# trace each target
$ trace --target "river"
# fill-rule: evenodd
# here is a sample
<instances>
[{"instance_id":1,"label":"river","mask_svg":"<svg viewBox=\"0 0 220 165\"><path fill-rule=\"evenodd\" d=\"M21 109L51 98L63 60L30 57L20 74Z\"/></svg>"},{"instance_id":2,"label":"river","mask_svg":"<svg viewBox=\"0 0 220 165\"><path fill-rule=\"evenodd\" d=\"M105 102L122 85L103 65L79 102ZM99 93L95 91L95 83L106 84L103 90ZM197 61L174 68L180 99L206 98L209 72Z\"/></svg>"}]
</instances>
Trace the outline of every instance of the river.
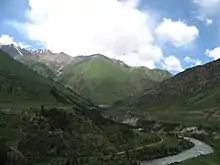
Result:
<instances>
[{"instance_id":1,"label":"river","mask_svg":"<svg viewBox=\"0 0 220 165\"><path fill-rule=\"evenodd\" d=\"M181 162L188 159L196 157L201 155L205 155L213 153L215 151L210 146L198 140L191 138L185 137L185 139L193 143L194 143L195 146L194 147L179 154L178 155L170 156L164 158L156 159L148 161L145 161L141 162L141 165L166 165L177 162Z\"/></svg>"}]
</instances>

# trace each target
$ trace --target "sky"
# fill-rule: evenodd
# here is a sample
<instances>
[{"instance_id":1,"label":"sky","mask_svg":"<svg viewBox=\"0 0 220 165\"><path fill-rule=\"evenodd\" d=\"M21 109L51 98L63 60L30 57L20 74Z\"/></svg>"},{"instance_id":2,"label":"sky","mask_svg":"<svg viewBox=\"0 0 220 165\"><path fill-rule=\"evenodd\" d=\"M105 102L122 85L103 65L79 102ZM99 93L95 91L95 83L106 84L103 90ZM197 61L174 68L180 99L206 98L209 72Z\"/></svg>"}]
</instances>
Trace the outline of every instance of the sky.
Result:
<instances>
[{"instance_id":1,"label":"sky","mask_svg":"<svg viewBox=\"0 0 220 165\"><path fill-rule=\"evenodd\" d=\"M55 52L64 52L72 56L85 55L89 55L97 53L103 54L111 58L119 59L132 66L145 66L151 69L156 68L166 69L173 73L177 73L182 71L187 68L203 64L216 59L220 58L220 0L0 0L0 44L13 44L28 49L37 49L44 48L49 49Z\"/></svg>"}]
</instances>

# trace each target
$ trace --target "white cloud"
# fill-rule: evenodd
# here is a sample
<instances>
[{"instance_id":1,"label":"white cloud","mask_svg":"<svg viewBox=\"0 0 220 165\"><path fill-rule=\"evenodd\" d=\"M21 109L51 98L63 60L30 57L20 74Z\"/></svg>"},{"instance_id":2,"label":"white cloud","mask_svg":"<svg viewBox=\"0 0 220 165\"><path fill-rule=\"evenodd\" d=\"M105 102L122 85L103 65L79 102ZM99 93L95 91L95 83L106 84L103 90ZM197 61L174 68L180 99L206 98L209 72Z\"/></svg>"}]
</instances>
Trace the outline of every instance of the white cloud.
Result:
<instances>
[{"instance_id":1,"label":"white cloud","mask_svg":"<svg viewBox=\"0 0 220 165\"><path fill-rule=\"evenodd\" d=\"M146 66L151 69L155 68L155 63L161 61L163 58L163 53L161 49L159 47L155 46L145 46L141 48L140 49L138 56L136 53L132 53L125 55L121 55L115 58L125 62L126 63L132 66Z\"/></svg>"},{"instance_id":2,"label":"white cloud","mask_svg":"<svg viewBox=\"0 0 220 165\"><path fill-rule=\"evenodd\" d=\"M195 17L197 18L195 19L197 19L202 22L206 25L208 26L212 24L213 24L213 20L209 18L204 17L206 16L199 15Z\"/></svg>"},{"instance_id":3,"label":"white cloud","mask_svg":"<svg viewBox=\"0 0 220 165\"><path fill-rule=\"evenodd\" d=\"M27 48L30 46L22 42L17 42L13 40L15 39L10 36L5 34L3 35L1 35L0 38L0 44L4 45L8 45L13 44L16 46L20 47L21 48Z\"/></svg>"},{"instance_id":4,"label":"white cloud","mask_svg":"<svg viewBox=\"0 0 220 165\"><path fill-rule=\"evenodd\" d=\"M207 49L206 51L206 55L215 60L216 60L220 58L220 47L217 47L212 50Z\"/></svg>"},{"instance_id":5,"label":"white cloud","mask_svg":"<svg viewBox=\"0 0 220 165\"><path fill-rule=\"evenodd\" d=\"M193 66L197 66L202 64L202 61L198 59L193 59L187 56L184 58L184 61L193 65Z\"/></svg>"},{"instance_id":6,"label":"white cloud","mask_svg":"<svg viewBox=\"0 0 220 165\"><path fill-rule=\"evenodd\" d=\"M165 42L168 42L172 44L177 47L186 46L191 44L199 35L199 30L194 26L189 26L185 23L181 21L173 21L170 19L164 19L162 23L157 27L155 31L159 38L160 39Z\"/></svg>"},{"instance_id":7,"label":"white cloud","mask_svg":"<svg viewBox=\"0 0 220 165\"><path fill-rule=\"evenodd\" d=\"M123 59L130 65L144 65L151 68L155 67L155 63L160 61L163 57L163 54L159 47L157 47L154 39L152 26L155 24L154 20L148 11L141 12L137 7L140 0L124 0L120 1L116 0L37 0L29 0L30 9L27 14L29 21L24 24L24 29L31 40L39 41L44 44L45 48L51 49L53 51L58 52L63 51L73 56L82 55L89 55L95 53L101 53L114 58Z\"/></svg>"},{"instance_id":8,"label":"white cloud","mask_svg":"<svg viewBox=\"0 0 220 165\"><path fill-rule=\"evenodd\" d=\"M218 15L220 14L220 0L194 0L193 2L197 5L199 14L201 17L206 18Z\"/></svg>"},{"instance_id":9,"label":"white cloud","mask_svg":"<svg viewBox=\"0 0 220 165\"><path fill-rule=\"evenodd\" d=\"M213 23L214 22L210 19L206 19L205 21L206 25L209 25Z\"/></svg>"},{"instance_id":10,"label":"white cloud","mask_svg":"<svg viewBox=\"0 0 220 165\"><path fill-rule=\"evenodd\" d=\"M1 35L0 38L0 43L3 45L15 44L13 43L17 44L14 42L14 39L8 35Z\"/></svg>"},{"instance_id":11,"label":"white cloud","mask_svg":"<svg viewBox=\"0 0 220 165\"><path fill-rule=\"evenodd\" d=\"M183 71L183 69L181 63L179 59L172 55L164 58L164 63L162 65L164 68L170 71L176 71L180 72L178 71Z\"/></svg>"}]
</instances>

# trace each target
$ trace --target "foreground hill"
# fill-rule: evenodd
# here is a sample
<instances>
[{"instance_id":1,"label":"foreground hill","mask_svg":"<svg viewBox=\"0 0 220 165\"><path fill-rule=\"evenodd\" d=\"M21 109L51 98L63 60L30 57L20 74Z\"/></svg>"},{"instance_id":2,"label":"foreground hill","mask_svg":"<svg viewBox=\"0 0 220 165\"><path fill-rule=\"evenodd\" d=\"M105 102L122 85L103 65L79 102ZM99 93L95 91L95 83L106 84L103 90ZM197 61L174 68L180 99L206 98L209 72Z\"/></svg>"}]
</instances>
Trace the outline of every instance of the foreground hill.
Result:
<instances>
[{"instance_id":1,"label":"foreground hill","mask_svg":"<svg viewBox=\"0 0 220 165\"><path fill-rule=\"evenodd\" d=\"M58 81L77 91L79 93L87 96L94 102L100 104L111 104L116 101L126 97L131 96L143 90L144 89L152 87L156 83L171 77L171 75L169 72L157 69L151 70L145 67L141 67L137 68L130 67L123 63L123 62L108 58L102 55L96 54L98 55L86 56L80 56L76 58L70 63L64 66L61 70L61 74L57 78Z\"/></svg>"},{"instance_id":2,"label":"foreground hill","mask_svg":"<svg viewBox=\"0 0 220 165\"><path fill-rule=\"evenodd\" d=\"M58 165L62 164L66 165L70 164L79 165L111 165L115 163L119 165L127 164L128 165L136 165L136 163L122 156L117 156L116 152L120 151L119 145L128 145L129 140L133 139L135 135L131 128L125 125L119 124L107 119L105 119L96 111L91 112L93 113L88 114L86 109L80 108L76 108L72 109L72 113L63 110L53 109L48 110L41 107L41 110L37 109L33 110L25 111L23 113L11 114L0 113L0 118L5 127L0 129L1 134L0 137L0 156L5 158L0 160L0 163L14 165L28 165L43 164ZM7 141L3 141L5 146L2 148L2 138L7 139ZM152 143L150 138L148 142Z\"/></svg>"},{"instance_id":3,"label":"foreground hill","mask_svg":"<svg viewBox=\"0 0 220 165\"><path fill-rule=\"evenodd\" d=\"M136 107L144 107L148 109L158 109L162 110L169 109L181 109L192 110L209 109L214 108L220 106L220 71L219 73L220 67L220 59L206 64L189 69L188 69L181 73L180 73L173 77L157 85L156 89L146 90L140 95L136 99L132 98L133 103L132 104Z\"/></svg>"}]
</instances>

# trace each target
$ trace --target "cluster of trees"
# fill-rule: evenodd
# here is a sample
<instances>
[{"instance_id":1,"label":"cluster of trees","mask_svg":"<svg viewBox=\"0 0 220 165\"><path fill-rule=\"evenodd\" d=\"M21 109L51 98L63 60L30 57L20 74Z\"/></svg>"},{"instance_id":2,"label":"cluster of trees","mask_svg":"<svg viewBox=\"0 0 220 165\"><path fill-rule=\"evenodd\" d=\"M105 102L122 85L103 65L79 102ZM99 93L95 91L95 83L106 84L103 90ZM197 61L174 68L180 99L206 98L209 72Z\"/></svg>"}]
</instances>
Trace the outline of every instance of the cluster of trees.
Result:
<instances>
[{"instance_id":1,"label":"cluster of trees","mask_svg":"<svg viewBox=\"0 0 220 165\"><path fill-rule=\"evenodd\" d=\"M136 165L136 162L125 157L122 157L116 154L118 146L122 143L123 144L131 138L133 138L134 134L131 127L126 125L116 123L109 119L104 119L101 115L99 111L94 110L80 110L74 109L73 112L66 112L66 111L54 108L50 109L46 109L42 106L40 111L33 110L23 113L22 118L22 123L21 128L23 132L23 135L18 144L18 150L22 153L26 161L22 164L49 163L52 165L93 165L111 165L115 164L124 165Z\"/></svg>"},{"instance_id":2,"label":"cluster of trees","mask_svg":"<svg viewBox=\"0 0 220 165\"><path fill-rule=\"evenodd\" d=\"M22 136L17 140L18 144L16 150L24 158L21 164L24 165L28 164L28 165L40 163L55 165L104 165L111 165L115 164L122 165L136 165L138 160L148 160L153 158L157 158L178 153L185 149L192 147L191 144L186 141L182 140L179 141L177 146L159 145L146 148L133 152L128 151L121 155L116 154L121 151L121 146L129 148L133 143L133 139L137 138L138 135L133 130L131 126L115 122L102 116L99 110L94 107L90 109L80 104L75 104L72 112L69 112L54 108L50 109L46 109L42 106L40 110L30 110L20 114L20 121L15 127L22 131ZM5 155L9 153L7 146L6 148L0 143L0 160L5 161ZM14 158L12 153L10 164L13 165L21 165ZM144 144L153 141L157 142L159 140L150 138L142 141ZM12 124L15 121L14 118Z\"/></svg>"}]
</instances>

